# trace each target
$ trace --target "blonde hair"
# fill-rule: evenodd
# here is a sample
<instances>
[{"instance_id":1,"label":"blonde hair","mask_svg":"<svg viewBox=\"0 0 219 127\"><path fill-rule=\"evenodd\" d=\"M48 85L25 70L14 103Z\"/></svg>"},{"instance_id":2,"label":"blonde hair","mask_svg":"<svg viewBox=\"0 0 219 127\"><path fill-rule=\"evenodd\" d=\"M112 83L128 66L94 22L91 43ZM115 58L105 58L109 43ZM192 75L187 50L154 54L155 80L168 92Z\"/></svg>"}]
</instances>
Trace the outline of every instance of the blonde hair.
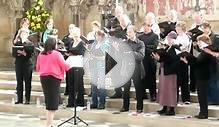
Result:
<instances>
[{"instance_id":1,"label":"blonde hair","mask_svg":"<svg viewBox=\"0 0 219 127\"><path fill-rule=\"evenodd\" d=\"M69 24L69 28L74 28L75 26L75 24Z\"/></svg>"},{"instance_id":2,"label":"blonde hair","mask_svg":"<svg viewBox=\"0 0 219 127\"><path fill-rule=\"evenodd\" d=\"M75 36L80 37L81 35L81 31L79 27L74 27L73 29L74 33L73 31L73 36Z\"/></svg>"},{"instance_id":3,"label":"blonde hair","mask_svg":"<svg viewBox=\"0 0 219 127\"><path fill-rule=\"evenodd\" d=\"M201 25L205 28L210 28L211 30L211 24L209 22L205 22Z\"/></svg>"},{"instance_id":4,"label":"blonde hair","mask_svg":"<svg viewBox=\"0 0 219 127\"><path fill-rule=\"evenodd\" d=\"M202 41L206 43L207 44L211 44L211 40L209 36L205 34L203 34L197 37L197 41Z\"/></svg>"},{"instance_id":5,"label":"blonde hair","mask_svg":"<svg viewBox=\"0 0 219 127\"><path fill-rule=\"evenodd\" d=\"M126 28L128 29L126 30L131 29L135 32L137 31L136 27L134 25L130 25Z\"/></svg>"},{"instance_id":6,"label":"blonde hair","mask_svg":"<svg viewBox=\"0 0 219 127\"><path fill-rule=\"evenodd\" d=\"M96 26L99 28L101 27L101 25L98 21L94 21L90 24Z\"/></svg>"},{"instance_id":7,"label":"blonde hair","mask_svg":"<svg viewBox=\"0 0 219 127\"><path fill-rule=\"evenodd\" d=\"M127 27L130 23L131 25L131 21L128 16L129 15L124 14L120 16L119 19L120 24L121 26L121 21L125 23L125 24Z\"/></svg>"},{"instance_id":8,"label":"blonde hair","mask_svg":"<svg viewBox=\"0 0 219 127\"><path fill-rule=\"evenodd\" d=\"M150 19L150 21L152 24L157 23L157 20L155 14L152 12L148 12L145 17L145 21Z\"/></svg>"},{"instance_id":9,"label":"blonde hair","mask_svg":"<svg viewBox=\"0 0 219 127\"><path fill-rule=\"evenodd\" d=\"M183 21L178 21L176 25L176 27L178 27L182 28L183 31L186 32L186 23Z\"/></svg>"}]
</instances>

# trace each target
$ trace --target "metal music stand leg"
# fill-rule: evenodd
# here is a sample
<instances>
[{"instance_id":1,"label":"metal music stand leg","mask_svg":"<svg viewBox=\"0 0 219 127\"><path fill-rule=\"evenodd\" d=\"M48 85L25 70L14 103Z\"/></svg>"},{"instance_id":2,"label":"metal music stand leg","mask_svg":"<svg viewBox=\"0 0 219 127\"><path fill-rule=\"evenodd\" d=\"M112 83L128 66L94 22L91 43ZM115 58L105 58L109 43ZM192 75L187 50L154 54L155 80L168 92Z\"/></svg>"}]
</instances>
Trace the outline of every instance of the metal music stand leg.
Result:
<instances>
[{"instance_id":1,"label":"metal music stand leg","mask_svg":"<svg viewBox=\"0 0 219 127\"><path fill-rule=\"evenodd\" d=\"M76 110L77 106L76 101L76 96L77 94L75 88L74 89L74 112L73 116L66 120L57 126L60 127L64 124L67 123L69 123L75 125L76 125L81 122L85 124L87 127L88 125L88 123L87 123L79 117L77 115L77 111ZM71 122L72 120L73 122L74 123Z\"/></svg>"}]
</instances>

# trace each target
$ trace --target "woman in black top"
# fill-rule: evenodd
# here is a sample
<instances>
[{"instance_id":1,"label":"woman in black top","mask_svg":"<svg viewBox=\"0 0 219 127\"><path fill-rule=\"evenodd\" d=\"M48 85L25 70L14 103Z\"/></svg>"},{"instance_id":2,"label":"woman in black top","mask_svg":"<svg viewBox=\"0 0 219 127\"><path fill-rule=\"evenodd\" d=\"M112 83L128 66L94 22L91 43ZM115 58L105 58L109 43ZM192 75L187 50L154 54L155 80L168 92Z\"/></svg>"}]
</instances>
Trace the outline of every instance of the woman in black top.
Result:
<instances>
[{"instance_id":1,"label":"woman in black top","mask_svg":"<svg viewBox=\"0 0 219 127\"><path fill-rule=\"evenodd\" d=\"M16 86L17 94L17 102L14 103L16 104L23 103L23 79L25 82L25 95L26 99L25 104L29 104L30 101L31 87L32 74L33 64L31 58L34 51L34 47L32 43L27 39L29 35L29 30L27 29L20 29L19 32L16 42L14 42L14 46L23 46L23 48L18 50L14 50L16 51L15 60L15 67L17 83L17 88Z\"/></svg>"},{"instance_id":2,"label":"woman in black top","mask_svg":"<svg viewBox=\"0 0 219 127\"><path fill-rule=\"evenodd\" d=\"M68 30L69 33L65 36L64 37L62 40L64 43L66 50L69 51L69 50L72 46L74 42L74 37L73 39L74 34L74 30L75 26L74 24L70 24Z\"/></svg>"},{"instance_id":3,"label":"woman in black top","mask_svg":"<svg viewBox=\"0 0 219 127\"><path fill-rule=\"evenodd\" d=\"M84 72L83 65L75 66L74 64L73 67L67 72L68 78L67 76L67 81L69 85L68 92L69 94L68 103L67 107L82 106L83 108L84 104L84 85L83 78ZM85 55L86 48L85 44L80 38L81 35L80 30L78 27L74 27L73 40L72 48L71 46L69 49L69 54L73 56L81 56L83 59L84 53ZM76 99L76 103L74 103L75 100L73 99ZM78 98L75 98L76 97ZM75 104L77 105L74 105Z\"/></svg>"},{"instance_id":4,"label":"woman in black top","mask_svg":"<svg viewBox=\"0 0 219 127\"><path fill-rule=\"evenodd\" d=\"M64 43L65 49L68 51L64 54L64 58L67 59L69 55L69 51L72 46L74 42L73 36L74 30L73 32L75 25L74 24L70 24L68 29L69 33L65 36L64 37L62 40ZM66 73L66 79L65 77L66 83L66 88L64 94L64 95L68 95L69 93L68 94L69 89L68 91L69 87L69 83L67 81L68 77L68 73Z\"/></svg>"}]
</instances>

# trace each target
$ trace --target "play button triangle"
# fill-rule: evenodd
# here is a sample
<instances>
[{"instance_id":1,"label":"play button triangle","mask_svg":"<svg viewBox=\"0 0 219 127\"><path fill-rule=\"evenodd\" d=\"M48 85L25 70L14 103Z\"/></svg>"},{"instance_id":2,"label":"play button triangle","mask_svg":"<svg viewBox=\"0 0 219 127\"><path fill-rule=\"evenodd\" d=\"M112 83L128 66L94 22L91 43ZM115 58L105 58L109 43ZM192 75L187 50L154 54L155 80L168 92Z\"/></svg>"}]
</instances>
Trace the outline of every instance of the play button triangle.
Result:
<instances>
[{"instance_id":1,"label":"play button triangle","mask_svg":"<svg viewBox=\"0 0 219 127\"><path fill-rule=\"evenodd\" d=\"M117 63L106 51L105 56L105 74L106 76L108 72L115 66L116 66Z\"/></svg>"}]
</instances>

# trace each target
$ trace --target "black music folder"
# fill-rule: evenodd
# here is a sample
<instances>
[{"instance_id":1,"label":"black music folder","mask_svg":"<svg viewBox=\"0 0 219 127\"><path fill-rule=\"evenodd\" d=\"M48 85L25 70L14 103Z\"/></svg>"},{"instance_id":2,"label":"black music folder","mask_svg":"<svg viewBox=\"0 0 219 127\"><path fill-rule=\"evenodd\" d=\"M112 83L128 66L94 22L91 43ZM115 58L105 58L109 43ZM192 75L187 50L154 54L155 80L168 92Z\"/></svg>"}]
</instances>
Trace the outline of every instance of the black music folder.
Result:
<instances>
[{"instance_id":1,"label":"black music folder","mask_svg":"<svg viewBox=\"0 0 219 127\"><path fill-rule=\"evenodd\" d=\"M18 55L17 51L20 50L24 50L30 53L33 53L34 51L34 45L27 45L23 46L13 46L12 49L12 56L14 57L18 56Z\"/></svg>"},{"instance_id":2,"label":"black music folder","mask_svg":"<svg viewBox=\"0 0 219 127\"><path fill-rule=\"evenodd\" d=\"M18 51L19 50L23 50L24 48L24 46L13 46L12 49L12 56L14 57L18 56L17 50Z\"/></svg>"},{"instance_id":3,"label":"black music folder","mask_svg":"<svg viewBox=\"0 0 219 127\"><path fill-rule=\"evenodd\" d=\"M87 44L91 44L95 41L93 40L89 40L83 35L80 36L80 37L82 41L86 43Z\"/></svg>"}]
</instances>

